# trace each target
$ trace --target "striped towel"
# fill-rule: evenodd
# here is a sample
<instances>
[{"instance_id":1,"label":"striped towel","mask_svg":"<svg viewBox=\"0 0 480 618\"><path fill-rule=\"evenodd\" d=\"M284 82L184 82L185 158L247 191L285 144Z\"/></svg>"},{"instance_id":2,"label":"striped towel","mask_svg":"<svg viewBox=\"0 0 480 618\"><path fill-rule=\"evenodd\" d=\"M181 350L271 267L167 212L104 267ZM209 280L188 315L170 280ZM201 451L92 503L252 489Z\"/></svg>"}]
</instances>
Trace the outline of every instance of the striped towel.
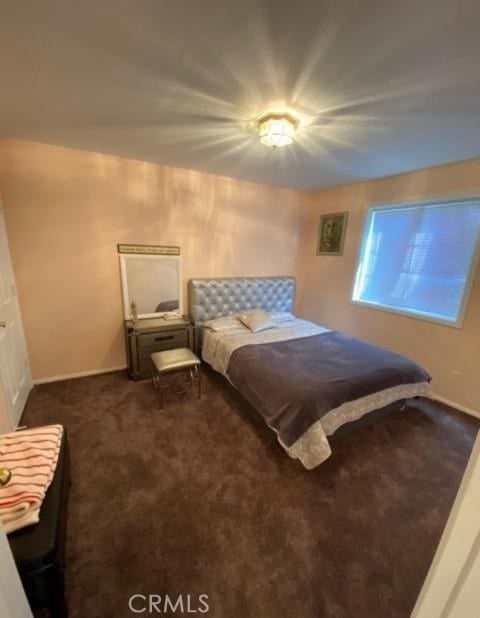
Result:
<instances>
[{"instance_id":1,"label":"striped towel","mask_svg":"<svg viewBox=\"0 0 480 618\"><path fill-rule=\"evenodd\" d=\"M51 425L0 435L0 467L8 468L11 472L12 476L8 484L0 489L0 519L7 534L13 531L32 524L39 523L39 511L47 490L51 483L55 472L63 434L63 427L59 425Z\"/></svg>"}]
</instances>

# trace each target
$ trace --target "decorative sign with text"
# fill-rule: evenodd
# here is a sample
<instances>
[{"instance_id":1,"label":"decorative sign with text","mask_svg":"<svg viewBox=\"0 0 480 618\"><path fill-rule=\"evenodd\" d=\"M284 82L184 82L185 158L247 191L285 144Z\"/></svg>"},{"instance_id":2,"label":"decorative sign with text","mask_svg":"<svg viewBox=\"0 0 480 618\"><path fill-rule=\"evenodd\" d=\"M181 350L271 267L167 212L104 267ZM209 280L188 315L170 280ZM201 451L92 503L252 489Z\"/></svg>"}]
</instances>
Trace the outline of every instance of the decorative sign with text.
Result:
<instances>
[{"instance_id":1,"label":"decorative sign with text","mask_svg":"<svg viewBox=\"0 0 480 618\"><path fill-rule=\"evenodd\" d=\"M157 255L180 255L180 247L176 246L166 246L144 245L122 244L117 244L118 253L125 254Z\"/></svg>"}]
</instances>

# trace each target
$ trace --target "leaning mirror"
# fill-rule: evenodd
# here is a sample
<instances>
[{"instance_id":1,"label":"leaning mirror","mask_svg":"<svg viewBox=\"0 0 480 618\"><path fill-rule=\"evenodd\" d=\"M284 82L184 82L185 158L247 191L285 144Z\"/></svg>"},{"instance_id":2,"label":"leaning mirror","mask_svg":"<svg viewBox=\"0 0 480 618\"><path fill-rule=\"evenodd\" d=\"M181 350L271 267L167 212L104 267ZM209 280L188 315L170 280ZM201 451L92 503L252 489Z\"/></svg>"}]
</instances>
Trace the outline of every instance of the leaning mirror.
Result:
<instances>
[{"instance_id":1,"label":"leaning mirror","mask_svg":"<svg viewBox=\"0 0 480 618\"><path fill-rule=\"evenodd\" d=\"M120 261L124 310L125 319L157 317L171 312L182 313L181 275L181 268L180 257L176 256L154 255L119 255Z\"/></svg>"}]
</instances>

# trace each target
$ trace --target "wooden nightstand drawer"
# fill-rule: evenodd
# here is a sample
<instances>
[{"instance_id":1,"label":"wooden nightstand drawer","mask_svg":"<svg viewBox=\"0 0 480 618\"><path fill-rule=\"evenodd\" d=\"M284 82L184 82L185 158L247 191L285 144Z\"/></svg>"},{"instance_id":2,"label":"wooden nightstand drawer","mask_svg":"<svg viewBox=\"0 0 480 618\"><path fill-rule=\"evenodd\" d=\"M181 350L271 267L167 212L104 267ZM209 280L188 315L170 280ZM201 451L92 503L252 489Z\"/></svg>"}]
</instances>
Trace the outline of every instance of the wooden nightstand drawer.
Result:
<instances>
[{"instance_id":1,"label":"wooden nightstand drawer","mask_svg":"<svg viewBox=\"0 0 480 618\"><path fill-rule=\"evenodd\" d=\"M159 332L142 334L138 336L138 346L140 351L152 350L152 351L177 347L188 347L188 333L186 329L180 329L182 330L163 331Z\"/></svg>"},{"instance_id":2,"label":"wooden nightstand drawer","mask_svg":"<svg viewBox=\"0 0 480 618\"><path fill-rule=\"evenodd\" d=\"M193 349L193 330L189 321L183 317L173 320L166 320L162 318L149 318L134 322L130 320L125 321L125 330L127 359L129 376L135 380L152 377L152 370L151 353L183 347Z\"/></svg>"}]
</instances>

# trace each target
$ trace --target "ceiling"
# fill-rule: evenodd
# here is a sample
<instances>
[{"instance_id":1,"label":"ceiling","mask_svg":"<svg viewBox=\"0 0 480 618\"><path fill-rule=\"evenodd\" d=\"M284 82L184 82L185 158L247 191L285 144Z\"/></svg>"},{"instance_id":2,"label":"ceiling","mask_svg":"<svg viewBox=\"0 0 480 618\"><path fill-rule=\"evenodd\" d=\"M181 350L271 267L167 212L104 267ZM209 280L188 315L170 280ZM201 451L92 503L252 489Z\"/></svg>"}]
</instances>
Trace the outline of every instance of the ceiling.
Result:
<instances>
[{"instance_id":1,"label":"ceiling","mask_svg":"<svg viewBox=\"0 0 480 618\"><path fill-rule=\"evenodd\" d=\"M68 146L308 191L480 156L480 2L474 0L180 0L18 0L3 4L0 25L0 135ZM255 119L269 109L290 108L303 122L294 145L274 151L260 144L254 132Z\"/></svg>"}]
</instances>

